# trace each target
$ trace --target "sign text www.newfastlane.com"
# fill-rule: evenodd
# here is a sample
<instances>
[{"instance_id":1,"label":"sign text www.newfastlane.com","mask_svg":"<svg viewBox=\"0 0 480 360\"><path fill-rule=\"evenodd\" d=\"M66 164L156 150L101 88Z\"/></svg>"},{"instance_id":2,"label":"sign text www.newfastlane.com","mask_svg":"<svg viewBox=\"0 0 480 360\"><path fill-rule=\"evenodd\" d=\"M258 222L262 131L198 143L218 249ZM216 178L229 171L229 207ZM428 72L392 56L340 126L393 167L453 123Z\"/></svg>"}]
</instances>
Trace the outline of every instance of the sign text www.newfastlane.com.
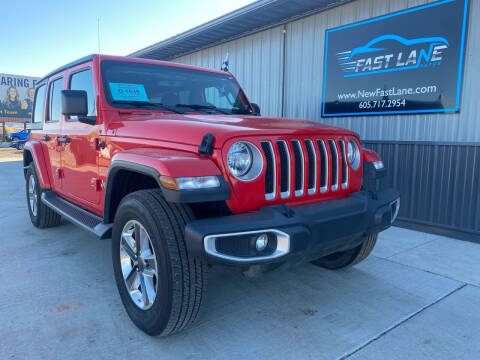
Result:
<instances>
[{"instance_id":1,"label":"sign text www.newfastlane.com","mask_svg":"<svg viewBox=\"0 0 480 360\"><path fill-rule=\"evenodd\" d=\"M401 96L410 96L436 93L438 89L436 85L430 85L426 86L419 86L415 88L399 88L393 87L389 89L384 89L378 88L371 90L362 89L355 92L344 93L338 94L338 99L341 101L351 100L358 101L358 108L361 109L396 108L401 108L407 106L407 100ZM374 98L376 100L363 101L363 100Z\"/></svg>"},{"instance_id":2,"label":"sign text www.newfastlane.com","mask_svg":"<svg viewBox=\"0 0 480 360\"><path fill-rule=\"evenodd\" d=\"M361 89L356 92L342 93L337 95L339 100L360 99L364 99L376 97L396 96L400 96L420 94L428 94L437 92L437 85L430 85L428 86L421 86L414 88L399 88L393 87L389 89L383 89L379 88L372 90Z\"/></svg>"}]
</instances>

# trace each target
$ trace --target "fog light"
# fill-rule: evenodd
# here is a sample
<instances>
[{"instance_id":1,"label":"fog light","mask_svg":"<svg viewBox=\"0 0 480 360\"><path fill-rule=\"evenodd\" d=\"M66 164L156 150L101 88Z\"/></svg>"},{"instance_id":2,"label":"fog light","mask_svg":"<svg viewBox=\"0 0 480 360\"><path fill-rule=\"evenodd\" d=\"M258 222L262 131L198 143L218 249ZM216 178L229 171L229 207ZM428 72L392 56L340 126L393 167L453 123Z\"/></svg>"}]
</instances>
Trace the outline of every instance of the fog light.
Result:
<instances>
[{"instance_id":1,"label":"fog light","mask_svg":"<svg viewBox=\"0 0 480 360\"><path fill-rule=\"evenodd\" d=\"M265 234L261 234L261 235L257 237L255 244L257 252L258 251L264 251L268 244L268 236Z\"/></svg>"}]
</instances>

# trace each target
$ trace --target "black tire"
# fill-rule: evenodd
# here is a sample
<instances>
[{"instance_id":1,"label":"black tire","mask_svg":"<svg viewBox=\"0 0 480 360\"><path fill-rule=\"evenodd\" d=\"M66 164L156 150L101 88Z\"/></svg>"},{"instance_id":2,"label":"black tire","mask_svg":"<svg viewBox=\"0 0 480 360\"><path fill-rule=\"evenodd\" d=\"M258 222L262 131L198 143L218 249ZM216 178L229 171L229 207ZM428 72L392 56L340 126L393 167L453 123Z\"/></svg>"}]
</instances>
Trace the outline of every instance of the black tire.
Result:
<instances>
[{"instance_id":1,"label":"black tire","mask_svg":"<svg viewBox=\"0 0 480 360\"><path fill-rule=\"evenodd\" d=\"M18 150L22 151L24 148L24 144L20 144L17 146L17 150Z\"/></svg>"},{"instance_id":2,"label":"black tire","mask_svg":"<svg viewBox=\"0 0 480 360\"><path fill-rule=\"evenodd\" d=\"M41 189L36 172L33 166L30 165L26 173L26 193L27 205L31 221L33 225L39 228L46 228L56 226L60 224L61 220L61 216L51 209L44 204L41 200L42 189ZM31 176L34 180L34 192L36 195L36 210L34 207L32 210L32 203L30 200L30 194Z\"/></svg>"},{"instance_id":3,"label":"black tire","mask_svg":"<svg viewBox=\"0 0 480 360\"><path fill-rule=\"evenodd\" d=\"M359 263L368 257L372 251L376 243L379 234L374 234L367 237L363 243L357 247L349 250L338 252L316 260L312 261L313 264L332 270L334 270L352 266Z\"/></svg>"},{"instance_id":4,"label":"black tire","mask_svg":"<svg viewBox=\"0 0 480 360\"><path fill-rule=\"evenodd\" d=\"M155 335L168 336L189 326L197 319L204 297L205 290L207 265L203 262L193 258L188 254L184 237L185 225L195 217L190 208L182 205L169 203L165 201L160 190L142 190L127 195L121 202L115 217L112 240L112 258L115 278L121 299L129 316L136 326L149 335ZM123 230L126 224L132 220L141 224L148 233L155 255L158 272L156 282L157 294L150 308L144 310L137 306L132 299L127 289L123 275L120 260L120 243Z\"/></svg>"}]
</instances>

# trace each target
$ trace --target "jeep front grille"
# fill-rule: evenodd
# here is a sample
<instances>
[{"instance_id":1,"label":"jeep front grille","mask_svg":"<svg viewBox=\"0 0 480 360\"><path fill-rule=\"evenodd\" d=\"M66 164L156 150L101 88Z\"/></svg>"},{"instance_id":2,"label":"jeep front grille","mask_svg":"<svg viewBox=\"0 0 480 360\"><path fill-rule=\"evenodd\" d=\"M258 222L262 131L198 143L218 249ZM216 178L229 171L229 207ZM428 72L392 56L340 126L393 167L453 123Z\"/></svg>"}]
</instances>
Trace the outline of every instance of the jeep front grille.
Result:
<instances>
[{"instance_id":1,"label":"jeep front grille","mask_svg":"<svg viewBox=\"0 0 480 360\"><path fill-rule=\"evenodd\" d=\"M342 174L342 189L346 189L348 185L348 168L347 159L346 146L344 141L343 140L339 140L338 142L340 147L342 159L341 158Z\"/></svg>"},{"instance_id":2,"label":"jeep front grille","mask_svg":"<svg viewBox=\"0 0 480 360\"><path fill-rule=\"evenodd\" d=\"M310 196L339 190L340 186L344 190L349 188L349 167L347 161L346 144L344 140L330 137L315 139L299 139L271 141L265 140L260 143L266 160L265 185L265 200L283 199L294 197Z\"/></svg>"},{"instance_id":3,"label":"jeep front grille","mask_svg":"<svg viewBox=\"0 0 480 360\"><path fill-rule=\"evenodd\" d=\"M331 175L331 190L334 191L338 190L338 162L339 156L338 158L338 153L335 141L332 139L328 139L328 141L331 157L331 169L332 167Z\"/></svg>"},{"instance_id":4,"label":"jeep front grille","mask_svg":"<svg viewBox=\"0 0 480 360\"><path fill-rule=\"evenodd\" d=\"M277 141L277 145L280 159L280 196L283 198L288 198L290 194L290 190L291 184L290 186L291 172L291 161L290 152L287 145L286 141L282 140L281 141Z\"/></svg>"},{"instance_id":5,"label":"jeep front grille","mask_svg":"<svg viewBox=\"0 0 480 360\"><path fill-rule=\"evenodd\" d=\"M261 145L266 158L266 163L265 186L265 195L267 200L271 200L275 197L276 189L276 168L275 163L274 152L273 147L271 142L262 142Z\"/></svg>"}]
</instances>

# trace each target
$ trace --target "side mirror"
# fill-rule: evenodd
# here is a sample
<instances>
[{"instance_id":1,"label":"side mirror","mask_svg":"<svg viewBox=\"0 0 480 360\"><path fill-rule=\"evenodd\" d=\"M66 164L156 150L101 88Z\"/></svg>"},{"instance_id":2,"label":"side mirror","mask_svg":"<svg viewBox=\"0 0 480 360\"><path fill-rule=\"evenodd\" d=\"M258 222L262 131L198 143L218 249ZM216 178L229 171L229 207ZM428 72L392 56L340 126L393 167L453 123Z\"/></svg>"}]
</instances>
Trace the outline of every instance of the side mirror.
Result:
<instances>
[{"instance_id":1,"label":"side mirror","mask_svg":"<svg viewBox=\"0 0 480 360\"><path fill-rule=\"evenodd\" d=\"M88 113L88 106L87 95L86 91L80 90L61 90L62 114L66 116L86 116Z\"/></svg>"},{"instance_id":2,"label":"side mirror","mask_svg":"<svg viewBox=\"0 0 480 360\"><path fill-rule=\"evenodd\" d=\"M255 103L251 103L252 106L254 110L256 116L260 116L261 114L259 105Z\"/></svg>"},{"instance_id":3,"label":"side mirror","mask_svg":"<svg viewBox=\"0 0 480 360\"><path fill-rule=\"evenodd\" d=\"M62 114L66 116L78 116L78 121L85 124L94 125L96 122L96 116L87 116L88 112L88 105L87 92L83 90L61 90L62 108Z\"/></svg>"}]
</instances>

